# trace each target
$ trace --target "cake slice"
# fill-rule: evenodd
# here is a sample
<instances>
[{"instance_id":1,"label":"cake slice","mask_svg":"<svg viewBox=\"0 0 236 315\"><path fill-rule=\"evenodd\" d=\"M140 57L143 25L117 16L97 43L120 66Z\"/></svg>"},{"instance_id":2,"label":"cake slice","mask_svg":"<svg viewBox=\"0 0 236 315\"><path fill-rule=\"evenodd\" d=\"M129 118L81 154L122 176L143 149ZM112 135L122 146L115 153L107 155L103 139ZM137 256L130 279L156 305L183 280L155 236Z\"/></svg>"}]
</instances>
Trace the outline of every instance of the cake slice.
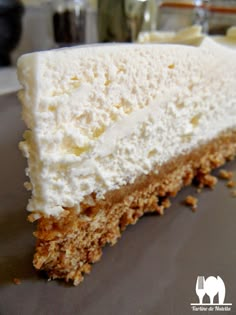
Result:
<instances>
[{"instance_id":1,"label":"cake slice","mask_svg":"<svg viewBox=\"0 0 236 315\"><path fill-rule=\"evenodd\" d=\"M178 44L191 45L195 46L199 45L205 36L202 31L202 27L199 25L193 25L188 27L187 27L180 30L176 32L172 31L149 31L141 32L138 37L137 41L140 43L159 43Z\"/></svg>"},{"instance_id":2,"label":"cake slice","mask_svg":"<svg viewBox=\"0 0 236 315\"><path fill-rule=\"evenodd\" d=\"M233 159L236 153L236 56L235 51L206 38L199 47L193 47L181 45L142 45L136 44L89 46L55 50L30 54L21 57L18 62L18 75L23 88L19 95L23 106L23 116L27 129L20 147L29 162L26 172L31 180L25 186L33 192L27 208L31 213L29 217L31 221L37 220L37 229L35 235L37 239L36 250L33 263L36 269L46 270L50 278L63 278L77 285L90 270L92 264L100 259L103 246L107 243L114 245L126 226L135 223L145 212L155 212L163 214L164 208L169 206L168 196L174 196L184 186L190 184L194 178L204 185L211 185L210 171L224 163L228 159Z\"/></svg>"}]
</instances>

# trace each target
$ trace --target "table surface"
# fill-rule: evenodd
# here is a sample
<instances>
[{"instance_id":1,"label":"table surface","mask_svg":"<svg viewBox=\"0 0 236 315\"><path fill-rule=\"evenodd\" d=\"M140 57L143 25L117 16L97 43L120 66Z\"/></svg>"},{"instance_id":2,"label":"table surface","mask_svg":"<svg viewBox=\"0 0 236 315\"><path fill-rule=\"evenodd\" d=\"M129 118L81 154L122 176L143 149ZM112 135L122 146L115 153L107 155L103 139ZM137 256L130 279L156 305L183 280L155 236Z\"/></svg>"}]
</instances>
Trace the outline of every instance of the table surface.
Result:
<instances>
[{"instance_id":1,"label":"table surface","mask_svg":"<svg viewBox=\"0 0 236 315\"><path fill-rule=\"evenodd\" d=\"M0 315L74 314L103 315L109 314L118 315L156 314L173 315L193 314L190 303L198 303L198 298L195 292L196 279L198 275L209 276L219 276L224 280L226 288L226 298L225 303L233 303L232 310L227 314L236 314L236 254L235 242L236 238L236 198L232 197L229 189L224 181L220 180L214 190L206 189L198 195L195 186L187 188L180 192L178 196L172 200L172 205L163 217L156 215L148 215L144 217L134 226L128 227L117 244L113 247L105 247L101 261L93 266L91 274L87 276L81 285L74 287L61 281L49 281L42 275L37 273L32 266L32 258L35 239L31 236L35 226L26 221L27 214L25 210L28 194L23 187L25 162L17 147L24 128L20 113L20 105L14 93L0 97L0 172L1 176L0 189ZM197 195L199 199L199 209L195 214L181 203L188 194ZM236 160L227 164L224 168L233 171L236 180ZM21 279L21 284L17 285L13 283L13 278ZM208 312L198 312L203 315Z\"/></svg>"}]
</instances>

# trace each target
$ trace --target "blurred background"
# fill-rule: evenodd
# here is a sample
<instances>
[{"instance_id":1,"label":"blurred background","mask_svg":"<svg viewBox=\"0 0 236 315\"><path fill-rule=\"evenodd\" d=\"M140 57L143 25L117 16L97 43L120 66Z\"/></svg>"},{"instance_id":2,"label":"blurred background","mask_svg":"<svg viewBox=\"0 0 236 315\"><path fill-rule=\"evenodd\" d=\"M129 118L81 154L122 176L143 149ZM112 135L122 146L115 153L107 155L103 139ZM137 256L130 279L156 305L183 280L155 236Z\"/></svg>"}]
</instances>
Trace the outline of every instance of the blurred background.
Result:
<instances>
[{"instance_id":1,"label":"blurred background","mask_svg":"<svg viewBox=\"0 0 236 315\"><path fill-rule=\"evenodd\" d=\"M146 0L0 0L0 92L18 88L15 70L17 58L24 53L61 47L84 44L111 42L142 42L143 34L148 38L147 34L175 32L193 25L200 25L202 33L213 35L224 35L229 27L236 25L236 0L202 0L188 1L184 0L174 1Z\"/></svg>"}]
</instances>

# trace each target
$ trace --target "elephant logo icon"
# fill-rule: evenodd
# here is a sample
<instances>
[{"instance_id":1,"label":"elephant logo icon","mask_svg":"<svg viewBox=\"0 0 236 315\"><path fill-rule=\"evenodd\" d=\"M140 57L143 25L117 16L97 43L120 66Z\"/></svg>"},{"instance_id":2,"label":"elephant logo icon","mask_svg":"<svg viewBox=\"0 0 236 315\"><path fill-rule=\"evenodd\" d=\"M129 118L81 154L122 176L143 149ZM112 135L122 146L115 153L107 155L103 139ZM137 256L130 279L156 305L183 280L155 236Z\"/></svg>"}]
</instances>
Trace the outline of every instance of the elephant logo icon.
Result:
<instances>
[{"instance_id":1,"label":"elephant logo icon","mask_svg":"<svg viewBox=\"0 0 236 315\"><path fill-rule=\"evenodd\" d=\"M221 277L219 276L215 277L213 276L209 276L206 280L204 276L198 276L197 278L195 291L199 299L199 303L193 303L190 305L233 305L230 303L224 303L225 299L226 291L225 284ZM206 294L208 297L208 301L210 302L203 303L203 299ZM215 303L217 299L218 303ZM205 297L205 301L207 300Z\"/></svg>"}]
</instances>

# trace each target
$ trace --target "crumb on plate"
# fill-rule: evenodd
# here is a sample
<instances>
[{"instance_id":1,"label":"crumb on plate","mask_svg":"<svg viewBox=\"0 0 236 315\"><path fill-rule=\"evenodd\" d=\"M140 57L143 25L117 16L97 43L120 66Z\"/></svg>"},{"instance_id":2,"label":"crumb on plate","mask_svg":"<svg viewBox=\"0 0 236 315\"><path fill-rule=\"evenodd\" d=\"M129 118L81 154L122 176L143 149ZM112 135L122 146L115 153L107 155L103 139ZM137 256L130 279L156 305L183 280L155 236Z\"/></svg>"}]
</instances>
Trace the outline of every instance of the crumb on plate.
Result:
<instances>
[{"instance_id":1,"label":"crumb on plate","mask_svg":"<svg viewBox=\"0 0 236 315\"><path fill-rule=\"evenodd\" d=\"M21 284L21 280L19 278L15 278L14 277L13 282L17 285Z\"/></svg>"},{"instance_id":2,"label":"crumb on plate","mask_svg":"<svg viewBox=\"0 0 236 315\"><path fill-rule=\"evenodd\" d=\"M213 189L217 183L217 181L218 181L216 177L210 174L206 174L200 178L200 183L199 187L200 189L204 187L204 186Z\"/></svg>"},{"instance_id":3,"label":"crumb on plate","mask_svg":"<svg viewBox=\"0 0 236 315\"><path fill-rule=\"evenodd\" d=\"M236 197L236 189L232 191L232 197Z\"/></svg>"},{"instance_id":4,"label":"crumb on plate","mask_svg":"<svg viewBox=\"0 0 236 315\"><path fill-rule=\"evenodd\" d=\"M229 171L223 169L219 171L219 178L223 179L228 180L232 179L233 175L233 173Z\"/></svg>"},{"instance_id":5,"label":"crumb on plate","mask_svg":"<svg viewBox=\"0 0 236 315\"><path fill-rule=\"evenodd\" d=\"M197 207L198 199L190 195L188 195L185 199L185 203L186 205L191 207L193 211L196 211Z\"/></svg>"},{"instance_id":6,"label":"crumb on plate","mask_svg":"<svg viewBox=\"0 0 236 315\"><path fill-rule=\"evenodd\" d=\"M234 188L236 186L236 182L231 180L227 182L227 187L232 188Z\"/></svg>"}]
</instances>

